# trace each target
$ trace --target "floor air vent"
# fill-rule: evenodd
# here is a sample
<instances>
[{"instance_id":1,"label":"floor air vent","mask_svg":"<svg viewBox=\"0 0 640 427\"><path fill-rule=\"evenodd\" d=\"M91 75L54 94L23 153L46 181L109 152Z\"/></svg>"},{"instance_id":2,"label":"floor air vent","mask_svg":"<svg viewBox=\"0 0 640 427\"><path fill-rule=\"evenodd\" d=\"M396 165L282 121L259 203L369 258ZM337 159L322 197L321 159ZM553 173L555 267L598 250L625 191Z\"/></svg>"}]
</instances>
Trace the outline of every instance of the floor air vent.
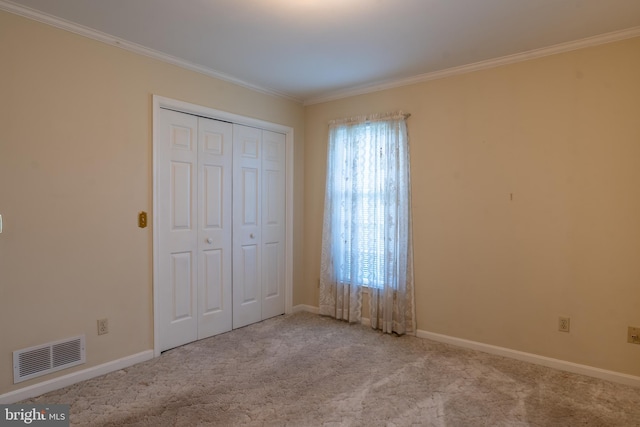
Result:
<instances>
[{"instance_id":1,"label":"floor air vent","mask_svg":"<svg viewBox=\"0 0 640 427\"><path fill-rule=\"evenodd\" d=\"M86 359L85 354L85 335L50 343L19 350L13 352L14 384L33 378L85 363Z\"/></svg>"}]
</instances>

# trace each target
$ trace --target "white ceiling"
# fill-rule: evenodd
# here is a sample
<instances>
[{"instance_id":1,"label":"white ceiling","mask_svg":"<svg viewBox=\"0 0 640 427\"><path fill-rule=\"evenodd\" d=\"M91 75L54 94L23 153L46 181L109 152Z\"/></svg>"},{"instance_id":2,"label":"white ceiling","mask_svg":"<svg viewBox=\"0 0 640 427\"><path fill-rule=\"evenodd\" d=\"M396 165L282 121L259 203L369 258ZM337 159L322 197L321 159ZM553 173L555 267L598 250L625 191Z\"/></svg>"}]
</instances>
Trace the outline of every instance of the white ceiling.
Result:
<instances>
[{"instance_id":1,"label":"white ceiling","mask_svg":"<svg viewBox=\"0 0 640 427\"><path fill-rule=\"evenodd\" d=\"M640 0L11 0L0 0L0 7L9 10L19 5L140 45L205 70L210 74L309 103L353 91L391 84L435 72L632 28L631 34L640 34Z\"/></svg>"}]
</instances>

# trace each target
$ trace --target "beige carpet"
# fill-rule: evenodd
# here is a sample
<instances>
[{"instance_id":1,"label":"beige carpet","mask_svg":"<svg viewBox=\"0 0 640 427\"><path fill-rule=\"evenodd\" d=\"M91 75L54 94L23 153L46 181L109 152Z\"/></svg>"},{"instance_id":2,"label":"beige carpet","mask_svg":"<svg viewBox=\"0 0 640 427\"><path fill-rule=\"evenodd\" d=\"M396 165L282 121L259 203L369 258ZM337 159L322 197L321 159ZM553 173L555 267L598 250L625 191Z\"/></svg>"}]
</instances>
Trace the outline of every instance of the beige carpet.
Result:
<instances>
[{"instance_id":1,"label":"beige carpet","mask_svg":"<svg viewBox=\"0 0 640 427\"><path fill-rule=\"evenodd\" d=\"M228 425L311 426L640 426L640 389L607 382L417 338L384 335L360 325L351 325L307 313L280 317L168 351L159 358L32 399L34 403L71 403L71 425L102 426L224 426Z\"/></svg>"}]
</instances>

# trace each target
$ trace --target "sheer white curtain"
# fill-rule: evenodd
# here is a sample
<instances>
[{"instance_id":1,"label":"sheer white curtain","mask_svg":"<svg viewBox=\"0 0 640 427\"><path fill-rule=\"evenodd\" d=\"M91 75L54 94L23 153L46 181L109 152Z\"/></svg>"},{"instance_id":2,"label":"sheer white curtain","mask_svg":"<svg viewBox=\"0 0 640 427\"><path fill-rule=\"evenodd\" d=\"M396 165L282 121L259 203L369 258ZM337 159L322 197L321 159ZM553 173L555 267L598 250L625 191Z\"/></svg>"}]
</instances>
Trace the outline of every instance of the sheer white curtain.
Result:
<instances>
[{"instance_id":1,"label":"sheer white curtain","mask_svg":"<svg viewBox=\"0 0 640 427\"><path fill-rule=\"evenodd\" d=\"M405 113L366 116L330 122L321 263L320 292L320 314L352 322L361 322L363 288L368 289L370 301L368 315L372 326L385 332L402 334L415 332L415 322L409 153Z\"/></svg>"}]
</instances>

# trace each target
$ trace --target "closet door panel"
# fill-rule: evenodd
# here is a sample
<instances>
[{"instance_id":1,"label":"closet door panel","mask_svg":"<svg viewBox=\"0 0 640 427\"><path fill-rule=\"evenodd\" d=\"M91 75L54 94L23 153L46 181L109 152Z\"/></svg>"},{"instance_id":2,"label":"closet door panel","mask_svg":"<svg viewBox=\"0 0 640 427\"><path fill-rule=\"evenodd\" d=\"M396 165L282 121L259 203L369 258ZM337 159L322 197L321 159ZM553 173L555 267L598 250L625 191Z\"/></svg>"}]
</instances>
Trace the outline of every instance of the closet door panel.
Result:
<instances>
[{"instance_id":1,"label":"closet door panel","mask_svg":"<svg viewBox=\"0 0 640 427\"><path fill-rule=\"evenodd\" d=\"M231 330L232 324L232 186L233 126L229 123L203 118L198 118L198 175L199 183L198 210L199 226L197 239L199 256L198 275L198 339L204 338Z\"/></svg>"},{"instance_id":2,"label":"closet door panel","mask_svg":"<svg viewBox=\"0 0 640 427\"><path fill-rule=\"evenodd\" d=\"M261 225L262 213L261 162L262 130L234 124L233 129L234 150L233 163L233 215L234 219L233 232L233 328L238 328L262 320L262 276Z\"/></svg>"},{"instance_id":3,"label":"closet door panel","mask_svg":"<svg viewBox=\"0 0 640 427\"><path fill-rule=\"evenodd\" d=\"M158 228L159 273L158 282L158 295L161 351L193 341L197 338L197 232L197 119L191 116L166 110L160 110L159 141L157 162L159 197Z\"/></svg>"},{"instance_id":4,"label":"closet door panel","mask_svg":"<svg viewBox=\"0 0 640 427\"><path fill-rule=\"evenodd\" d=\"M284 314L285 308L285 135L273 132L263 131L262 189L262 270L263 274L262 295L262 319Z\"/></svg>"}]
</instances>

